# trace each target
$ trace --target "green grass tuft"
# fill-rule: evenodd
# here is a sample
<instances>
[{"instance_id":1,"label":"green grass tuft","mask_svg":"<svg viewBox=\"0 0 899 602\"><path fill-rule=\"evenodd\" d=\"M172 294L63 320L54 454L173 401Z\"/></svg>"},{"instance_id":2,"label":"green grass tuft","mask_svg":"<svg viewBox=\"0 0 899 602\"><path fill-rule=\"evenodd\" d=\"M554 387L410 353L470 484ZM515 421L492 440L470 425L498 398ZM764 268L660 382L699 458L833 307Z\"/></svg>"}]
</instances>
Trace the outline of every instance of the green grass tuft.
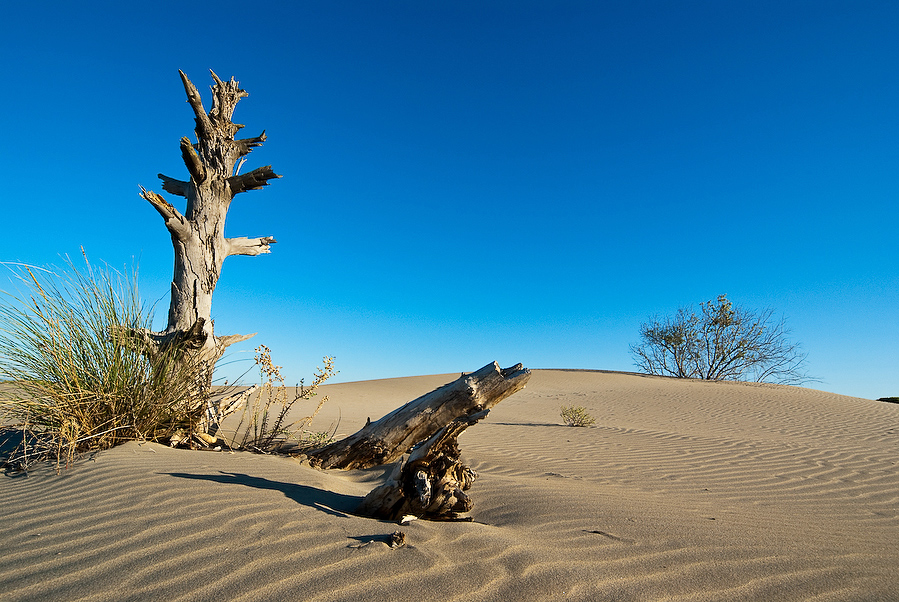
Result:
<instances>
[{"instance_id":1,"label":"green grass tuft","mask_svg":"<svg viewBox=\"0 0 899 602\"><path fill-rule=\"evenodd\" d=\"M18 266L9 267L19 281L19 293L0 291L0 379L9 383L0 390L0 412L7 425L11 421L43 443L36 448L54 450L58 463L70 462L77 452L108 448L127 440L162 440L179 428L192 427L203 411L188 399L194 374L190 367L179 361L179 349L169 348L149 359L128 333L133 329L150 329L153 314L140 302L135 271L126 275L108 268L96 269L86 259L81 269L68 260L63 270Z\"/></svg>"}]
</instances>

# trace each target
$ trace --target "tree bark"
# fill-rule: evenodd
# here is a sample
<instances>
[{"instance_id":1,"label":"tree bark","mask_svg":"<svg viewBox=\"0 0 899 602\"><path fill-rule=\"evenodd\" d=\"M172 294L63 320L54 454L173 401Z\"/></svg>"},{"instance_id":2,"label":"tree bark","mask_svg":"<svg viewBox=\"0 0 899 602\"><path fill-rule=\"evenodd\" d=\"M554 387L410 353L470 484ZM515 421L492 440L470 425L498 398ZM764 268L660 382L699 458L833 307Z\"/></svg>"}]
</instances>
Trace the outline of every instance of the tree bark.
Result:
<instances>
[{"instance_id":1,"label":"tree bark","mask_svg":"<svg viewBox=\"0 0 899 602\"><path fill-rule=\"evenodd\" d=\"M190 177L187 182L159 174L164 191L187 199L183 214L159 194L142 188L141 196L151 204L162 217L171 236L175 258L167 328L159 333L135 333L151 353L166 345L180 344L184 350L185 360L191 362L197 374L197 399L208 398L214 366L229 345L249 338L254 335L215 336L211 316L212 298L225 258L231 255L258 255L270 252L270 245L276 242L273 237L245 238L226 238L224 234L226 214L235 194L267 186L269 179L280 178L269 165L238 176L234 166L254 148L264 143L265 135L235 141L234 136L244 126L230 121L237 102L248 95L233 78L225 83L212 71L212 108L207 112L197 89L183 72L179 71L188 101L195 115L197 144L185 137L180 140L181 155Z\"/></svg>"},{"instance_id":2,"label":"tree bark","mask_svg":"<svg viewBox=\"0 0 899 602\"><path fill-rule=\"evenodd\" d=\"M524 387L531 373L520 364L503 370L494 362L473 373L462 375L459 379L406 404L375 422L370 422L355 434L308 454L309 463L322 468L361 469L395 462L417 444L430 438L456 419L468 419L483 412Z\"/></svg>"}]
</instances>

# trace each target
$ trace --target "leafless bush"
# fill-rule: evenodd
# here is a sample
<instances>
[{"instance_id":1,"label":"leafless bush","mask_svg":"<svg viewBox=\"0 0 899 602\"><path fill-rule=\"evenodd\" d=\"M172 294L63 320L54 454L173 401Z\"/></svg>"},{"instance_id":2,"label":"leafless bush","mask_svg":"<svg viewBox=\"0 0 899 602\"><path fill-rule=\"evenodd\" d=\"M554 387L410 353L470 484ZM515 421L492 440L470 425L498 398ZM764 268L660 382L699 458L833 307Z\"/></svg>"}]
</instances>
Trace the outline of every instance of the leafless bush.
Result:
<instances>
[{"instance_id":1,"label":"leafless bush","mask_svg":"<svg viewBox=\"0 0 899 602\"><path fill-rule=\"evenodd\" d=\"M805 372L806 355L798 344L790 342L784 319L775 320L773 310L752 311L732 304L723 294L717 300L702 303L698 314L690 308L681 308L674 317L656 318L641 325L641 344L630 346L637 368L649 374L712 380L746 380L796 385L816 380Z\"/></svg>"}]
</instances>

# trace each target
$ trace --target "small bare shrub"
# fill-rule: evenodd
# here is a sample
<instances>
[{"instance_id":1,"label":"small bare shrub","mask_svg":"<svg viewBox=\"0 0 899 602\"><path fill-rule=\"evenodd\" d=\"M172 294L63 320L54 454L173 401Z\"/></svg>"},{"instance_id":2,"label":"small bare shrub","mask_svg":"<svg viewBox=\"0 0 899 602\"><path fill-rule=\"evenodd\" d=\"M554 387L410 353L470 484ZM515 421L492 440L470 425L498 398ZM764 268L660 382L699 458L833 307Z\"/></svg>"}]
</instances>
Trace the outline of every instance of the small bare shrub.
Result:
<instances>
[{"instance_id":1,"label":"small bare shrub","mask_svg":"<svg viewBox=\"0 0 899 602\"><path fill-rule=\"evenodd\" d=\"M586 408L579 406L561 406L561 416L565 424L569 426L582 427L593 425L595 423L595 419L587 412Z\"/></svg>"}]
</instances>

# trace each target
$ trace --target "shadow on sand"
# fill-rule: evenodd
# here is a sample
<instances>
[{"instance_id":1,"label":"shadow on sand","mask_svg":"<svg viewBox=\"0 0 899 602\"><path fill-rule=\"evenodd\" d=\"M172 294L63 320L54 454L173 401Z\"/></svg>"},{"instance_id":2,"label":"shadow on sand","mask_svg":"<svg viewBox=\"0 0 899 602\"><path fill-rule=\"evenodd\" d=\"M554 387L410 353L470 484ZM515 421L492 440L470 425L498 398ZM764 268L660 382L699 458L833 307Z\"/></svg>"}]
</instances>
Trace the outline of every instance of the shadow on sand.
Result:
<instances>
[{"instance_id":1,"label":"shadow on sand","mask_svg":"<svg viewBox=\"0 0 899 602\"><path fill-rule=\"evenodd\" d=\"M336 516L344 516L354 513L362 501L362 497L341 494L305 485L280 482L244 474L219 471L219 474L163 473L174 477L187 479L208 481L225 484L230 484L277 491L281 492L288 498L298 503L324 512Z\"/></svg>"}]
</instances>

